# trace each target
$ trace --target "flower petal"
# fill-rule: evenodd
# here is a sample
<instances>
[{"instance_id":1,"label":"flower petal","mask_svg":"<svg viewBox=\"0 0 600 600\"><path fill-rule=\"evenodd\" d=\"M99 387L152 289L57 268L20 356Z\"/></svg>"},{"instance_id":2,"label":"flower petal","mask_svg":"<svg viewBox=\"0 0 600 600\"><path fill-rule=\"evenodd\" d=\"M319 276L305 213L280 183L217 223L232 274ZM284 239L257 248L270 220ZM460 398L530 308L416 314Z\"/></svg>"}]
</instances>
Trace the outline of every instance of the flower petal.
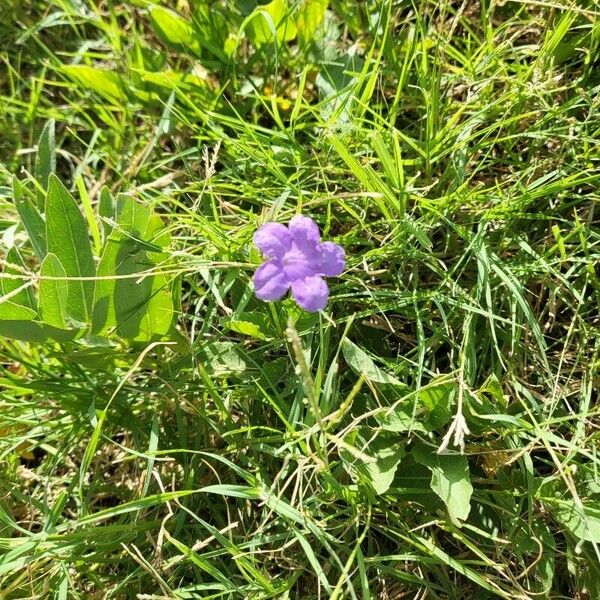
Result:
<instances>
[{"instance_id":1,"label":"flower petal","mask_svg":"<svg viewBox=\"0 0 600 600\"><path fill-rule=\"evenodd\" d=\"M319 243L320 239L320 234L318 226L311 218L300 215L295 215L290 221L288 226L294 242L299 248L303 248L305 246L310 246L312 247Z\"/></svg>"},{"instance_id":2,"label":"flower petal","mask_svg":"<svg viewBox=\"0 0 600 600\"><path fill-rule=\"evenodd\" d=\"M316 312L323 309L326 306L329 294L329 290L325 281L320 276L310 276L292 283L292 295L300 307L309 312Z\"/></svg>"},{"instance_id":3,"label":"flower petal","mask_svg":"<svg viewBox=\"0 0 600 600\"><path fill-rule=\"evenodd\" d=\"M270 222L261 226L255 233L253 239L254 244L263 254L269 258L280 258L290 249L292 241L292 237L287 227L279 223Z\"/></svg>"},{"instance_id":4,"label":"flower petal","mask_svg":"<svg viewBox=\"0 0 600 600\"><path fill-rule=\"evenodd\" d=\"M317 248L319 256L320 262L319 270L322 275L329 276L336 276L341 274L345 268L345 253L342 247L332 242L322 242Z\"/></svg>"},{"instance_id":5,"label":"flower petal","mask_svg":"<svg viewBox=\"0 0 600 600\"><path fill-rule=\"evenodd\" d=\"M256 296L260 299L266 301L278 300L284 296L290 286L290 282L285 273L281 264L278 260L270 260L261 265L256 271L253 278Z\"/></svg>"},{"instance_id":6,"label":"flower petal","mask_svg":"<svg viewBox=\"0 0 600 600\"><path fill-rule=\"evenodd\" d=\"M282 264L286 275L291 282L303 279L308 276L320 275L320 260L316 253L307 253L303 252L297 248L294 242L291 250L285 254L282 260Z\"/></svg>"}]
</instances>

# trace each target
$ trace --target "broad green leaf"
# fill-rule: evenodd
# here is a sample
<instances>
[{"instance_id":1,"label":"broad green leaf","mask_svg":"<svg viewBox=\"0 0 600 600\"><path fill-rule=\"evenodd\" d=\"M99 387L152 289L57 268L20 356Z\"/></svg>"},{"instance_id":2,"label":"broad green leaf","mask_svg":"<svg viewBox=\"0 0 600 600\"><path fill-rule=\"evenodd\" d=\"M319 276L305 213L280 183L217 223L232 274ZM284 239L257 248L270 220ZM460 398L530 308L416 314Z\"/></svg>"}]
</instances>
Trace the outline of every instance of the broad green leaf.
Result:
<instances>
[{"instance_id":1,"label":"broad green leaf","mask_svg":"<svg viewBox=\"0 0 600 600\"><path fill-rule=\"evenodd\" d=\"M137 241L139 246L153 252L159 252L170 243L170 235L160 217L155 214L150 207L137 202L130 195L122 194L117 199L117 225L115 234L119 237Z\"/></svg>"},{"instance_id":2,"label":"broad green leaf","mask_svg":"<svg viewBox=\"0 0 600 600\"><path fill-rule=\"evenodd\" d=\"M572 500L563 500L558 504L552 507L551 513L554 517L575 536L579 539L596 543L600 543L600 509L587 506L577 508Z\"/></svg>"},{"instance_id":3,"label":"broad green leaf","mask_svg":"<svg viewBox=\"0 0 600 600\"><path fill-rule=\"evenodd\" d=\"M62 330L41 322L33 320L4 320L0 319L0 337L5 337L29 342L44 343L53 340L61 342L65 342L73 340L80 332L77 330Z\"/></svg>"},{"instance_id":4,"label":"broad green leaf","mask_svg":"<svg viewBox=\"0 0 600 600\"><path fill-rule=\"evenodd\" d=\"M25 190L16 176L13 179L13 199L23 225L28 234L30 241L35 252L39 259L42 260L46 253L46 237L45 222L40 213L33 203L27 196Z\"/></svg>"},{"instance_id":5,"label":"broad green leaf","mask_svg":"<svg viewBox=\"0 0 600 600\"><path fill-rule=\"evenodd\" d=\"M169 90L177 89L186 90L192 90L194 89L207 91L208 86L207 79L198 76L190 73L179 72L170 70L164 70L157 72L143 71L140 75L140 81L149 84L166 88Z\"/></svg>"},{"instance_id":6,"label":"broad green leaf","mask_svg":"<svg viewBox=\"0 0 600 600\"><path fill-rule=\"evenodd\" d=\"M287 384L290 382L287 376L290 370L290 366L288 360L284 357L266 362L261 368L259 374L261 385L269 390L278 383Z\"/></svg>"},{"instance_id":7,"label":"broad green leaf","mask_svg":"<svg viewBox=\"0 0 600 600\"><path fill-rule=\"evenodd\" d=\"M273 334L272 327L265 315L256 313L243 312L230 319L224 319L221 325L230 330L257 339L265 340L271 338Z\"/></svg>"},{"instance_id":8,"label":"broad green leaf","mask_svg":"<svg viewBox=\"0 0 600 600\"><path fill-rule=\"evenodd\" d=\"M346 361L357 374L362 375L368 380L377 383L388 384L404 387L408 387L393 376L380 369L373 361L368 354L347 338L342 341L342 353Z\"/></svg>"},{"instance_id":9,"label":"broad green leaf","mask_svg":"<svg viewBox=\"0 0 600 600\"><path fill-rule=\"evenodd\" d=\"M95 295L92 332L103 334L115 328L120 336L134 340L148 340L156 336L163 336L168 332L173 318L173 306L170 286L167 277L160 275L143 275L157 265L150 259L146 250L142 249L133 240L108 238L98 269L98 275L101 279L97 283Z\"/></svg>"},{"instance_id":10,"label":"broad green leaf","mask_svg":"<svg viewBox=\"0 0 600 600\"><path fill-rule=\"evenodd\" d=\"M127 99L127 95L125 86L121 78L116 72L84 65L66 65L61 67L62 72L73 81L83 88L96 92L111 102L124 103Z\"/></svg>"},{"instance_id":11,"label":"broad green leaf","mask_svg":"<svg viewBox=\"0 0 600 600\"><path fill-rule=\"evenodd\" d=\"M101 236L100 232L90 197L83 178L81 174L76 177L75 183L79 194L80 203L82 207L83 213L86 220L88 229L90 233L93 244L94 253L97 254L101 251Z\"/></svg>"},{"instance_id":12,"label":"broad green leaf","mask_svg":"<svg viewBox=\"0 0 600 600\"><path fill-rule=\"evenodd\" d=\"M72 196L55 175L50 175L46 206L46 235L48 242L48 252L54 254L62 265L67 276L75 278L95 277L95 266L89 236L83 216ZM91 315L94 290L94 281L73 279L68 282L67 316L79 323L87 322Z\"/></svg>"},{"instance_id":13,"label":"broad green leaf","mask_svg":"<svg viewBox=\"0 0 600 600\"><path fill-rule=\"evenodd\" d=\"M119 196L118 215L116 224L106 242L98 268L98 279L95 290L92 333L105 334L114 329L123 338L135 341L147 341L167 334L173 321L175 311L171 283L167 276L152 273L158 263L167 257L159 252L169 241L169 235L159 217L153 214L152 209L137 202L128 196Z\"/></svg>"},{"instance_id":14,"label":"broad green leaf","mask_svg":"<svg viewBox=\"0 0 600 600\"><path fill-rule=\"evenodd\" d=\"M388 410L377 414L375 417L380 426L387 431L396 432L417 431L425 433L427 430L421 422L416 420L414 417L403 410L399 408L395 408L390 411Z\"/></svg>"},{"instance_id":15,"label":"broad green leaf","mask_svg":"<svg viewBox=\"0 0 600 600\"><path fill-rule=\"evenodd\" d=\"M55 355L62 360L76 363L88 368L100 370L107 370L125 365L128 358L127 352L119 352L115 346L111 345L105 346L95 346L67 352L61 349L60 353Z\"/></svg>"},{"instance_id":16,"label":"broad green leaf","mask_svg":"<svg viewBox=\"0 0 600 600\"><path fill-rule=\"evenodd\" d=\"M432 472L431 488L442 500L445 504L452 522L459 526L462 521L467 519L471 508L470 501L473 489L470 479L469 467L467 457L460 455L440 455L433 449L417 442L413 447L412 456L418 462L426 466Z\"/></svg>"},{"instance_id":17,"label":"broad green leaf","mask_svg":"<svg viewBox=\"0 0 600 600\"><path fill-rule=\"evenodd\" d=\"M0 320L15 320L26 321L35 319L37 315L36 311L32 310L32 309L13 302L9 300L0 302Z\"/></svg>"},{"instance_id":18,"label":"broad green leaf","mask_svg":"<svg viewBox=\"0 0 600 600\"><path fill-rule=\"evenodd\" d=\"M39 291L40 316L43 321L48 324L58 328L66 328L68 317L68 280L63 280L45 279L45 277L66 277L66 272L59 259L55 254L49 253L45 258L41 265Z\"/></svg>"},{"instance_id":19,"label":"broad green leaf","mask_svg":"<svg viewBox=\"0 0 600 600\"><path fill-rule=\"evenodd\" d=\"M508 403L505 394L504 396L502 385L495 374L491 374L479 389L479 393L485 393L490 395L498 404L502 409L506 409Z\"/></svg>"},{"instance_id":20,"label":"broad green leaf","mask_svg":"<svg viewBox=\"0 0 600 600\"><path fill-rule=\"evenodd\" d=\"M297 32L295 23L289 18L289 8L287 0L272 0L270 3L258 6L254 11L253 15L249 19L246 29L247 34L250 40L255 44L259 46L266 43L272 43L276 40L279 43L291 40L295 38Z\"/></svg>"},{"instance_id":21,"label":"broad green leaf","mask_svg":"<svg viewBox=\"0 0 600 600\"><path fill-rule=\"evenodd\" d=\"M128 323L122 325L117 329L123 337L132 339L135 341L145 341L164 336L168 333L174 320L175 313L173 301L172 285L167 276L156 276L152 278L151 295L146 307L142 309L142 316L140 322L139 330L136 333L135 328L130 328Z\"/></svg>"},{"instance_id":22,"label":"broad green leaf","mask_svg":"<svg viewBox=\"0 0 600 600\"><path fill-rule=\"evenodd\" d=\"M386 493L393 481L398 465L405 454L404 445L400 443L395 436L380 434L373 439L373 431L365 429L350 435L344 440L344 444L340 446L340 455L350 470L358 474L360 480L365 482L378 494Z\"/></svg>"},{"instance_id":23,"label":"broad green leaf","mask_svg":"<svg viewBox=\"0 0 600 600\"><path fill-rule=\"evenodd\" d=\"M329 2L329 0L304 0L296 18L296 25L299 39L303 43L310 43L314 38L316 32L319 26L323 21Z\"/></svg>"},{"instance_id":24,"label":"broad green leaf","mask_svg":"<svg viewBox=\"0 0 600 600\"><path fill-rule=\"evenodd\" d=\"M192 24L180 15L173 11L161 6L154 5L149 8L149 15L153 28L160 39L166 44L177 50L189 50L198 56L201 52L201 45Z\"/></svg>"},{"instance_id":25,"label":"broad green leaf","mask_svg":"<svg viewBox=\"0 0 600 600\"><path fill-rule=\"evenodd\" d=\"M77 330L66 330L54 327L46 323L34 320L37 316L37 311L30 307L22 306L9 301L0 303L0 338L5 337L24 341L44 343L50 341L55 341L64 342L73 340L81 332Z\"/></svg>"},{"instance_id":26,"label":"broad green leaf","mask_svg":"<svg viewBox=\"0 0 600 600\"><path fill-rule=\"evenodd\" d=\"M371 456L376 459L374 463L366 463L363 467L363 472L367 475L372 486L377 494L382 494L388 491L392 483L399 463L405 455L404 447L398 441L393 442L380 436L375 442L371 443L367 449Z\"/></svg>"},{"instance_id":27,"label":"broad green leaf","mask_svg":"<svg viewBox=\"0 0 600 600\"><path fill-rule=\"evenodd\" d=\"M409 501L415 502L427 512L432 513L443 509L444 505L440 498L431 491L431 473L428 468L414 460L412 456L412 447L408 446L407 451L407 455L401 462L398 467L395 477L395 493L401 494L403 498Z\"/></svg>"},{"instance_id":28,"label":"broad green leaf","mask_svg":"<svg viewBox=\"0 0 600 600\"><path fill-rule=\"evenodd\" d=\"M198 354L198 358L205 366L206 370L210 375L219 376L237 374L241 373L246 370L246 364L240 355L235 344L231 342L211 342L201 348Z\"/></svg>"},{"instance_id":29,"label":"broad green leaf","mask_svg":"<svg viewBox=\"0 0 600 600\"><path fill-rule=\"evenodd\" d=\"M456 387L456 383L452 380L448 380L448 376L442 376L432 380L428 385L419 390L418 395L418 399L428 412L428 422L432 429L438 429L450 421L452 414L451 410Z\"/></svg>"},{"instance_id":30,"label":"broad green leaf","mask_svg":"<svg viewBox=\"0 0 600 600\"><path fill-rule=\"evenodd\" d=\"M35 167L35 176L43 189L47 189L48 185L48 179L50 174L55 172L56 166L55 143L55 121L52 119L47 122L42 131L38 144Z\"/></svg>"},{"instance_id":31,"label":"broad green leaf","mask_svg":"<svg viewBox=\"0 0 600 600\"><path fill-rule=\"evenodd\" d=\"M108 188L105 185L100 192L100 197L98 207L98 212L101 218L103 227L104 239L105 239L109 236L112 229L111 221L116 221L117 215L117 206L114 197Z\"/></svg>"},{"instance_id":32,"label":"broad green leaf","mask_svg":"<svg viewBox=\"0 0 600 600\"><path fill-rule=\"evenodd\" d=\"M225 326L230 330L244 335L255 339L266 340L267 338L261 330L258 324L247 321L235 320L225 321Z\"/></svg>"},{"instance_id":33,"label":"broad green leaf","mask_svg":"<svg viewBox=\"0 0 600 600\"><path fill-rule=\"evenodd\" d=\"M186 97L188 101L206 108L213 106L218 99L217 95L210 82L208 72L203 71L200 65L195 65L193 73L176 71L167 69L154 72L141 69L132 73L132 91L136 98L141 102L163 107L163 114L158 126L160 132L170 132L173 126L172 117L173 117L172 106L175 96Z\"/></svg>"},{"instance_id":34,"label":"broad green leaf","mask_svg":"<svg viewBox=\"0 0 600 600\"><path fill-rule=\"evenodd\" d=\"M22 278L4 278L0 279L0 296L6 295L21 287L28 282L29 277L24 274L25 269L23 260L17 247L13 246L6 255L6 264L3 272L7 274L23 276ZM10 301L29 308L37 313L37 305L35 296L33 292L32 286L29 286L10 297Z\"/></svg>"},{"instance_id":35,"label":"broad green leaf","mask_svg":"<svg viewBox=\"0 0 600 600\"><path fill-rule=\"evenodd\" d=\"M194 26L197 32L197 38L204 48L213 55L221 62L227 64L228 58L224 50L229 31L228 23L226 18L220 11L216 11L207 3L202 2L196 4L193 16Z\"/></svg>"}]
</instances>

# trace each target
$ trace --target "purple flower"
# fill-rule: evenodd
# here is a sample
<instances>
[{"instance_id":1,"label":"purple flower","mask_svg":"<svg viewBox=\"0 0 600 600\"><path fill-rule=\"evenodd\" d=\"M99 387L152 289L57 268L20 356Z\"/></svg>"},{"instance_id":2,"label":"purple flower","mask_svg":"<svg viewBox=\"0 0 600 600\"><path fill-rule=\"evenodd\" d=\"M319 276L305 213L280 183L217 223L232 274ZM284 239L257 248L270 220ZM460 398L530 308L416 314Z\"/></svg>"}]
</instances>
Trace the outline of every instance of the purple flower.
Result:
<instances>
[{"instance_id":1,"label":"purple flower","mask_svg":"<svg viewBox=\"0 0 600 600\"><path fill-rule=\"evenodd\" d=\"M311 218L298 215L292 218L287 227L278 223L266 223L257 230L253 239L255 245L269 259L256 270L253 280L256 295L260 300L269 301L281 299L291 287L293 297L300 307L310 312L315 312L324 308L328 300L329 290L323 276L339 276L345 268L345 254L342 247L332 242L321 242L318 226Z\"/></svg>"}]
</instances>

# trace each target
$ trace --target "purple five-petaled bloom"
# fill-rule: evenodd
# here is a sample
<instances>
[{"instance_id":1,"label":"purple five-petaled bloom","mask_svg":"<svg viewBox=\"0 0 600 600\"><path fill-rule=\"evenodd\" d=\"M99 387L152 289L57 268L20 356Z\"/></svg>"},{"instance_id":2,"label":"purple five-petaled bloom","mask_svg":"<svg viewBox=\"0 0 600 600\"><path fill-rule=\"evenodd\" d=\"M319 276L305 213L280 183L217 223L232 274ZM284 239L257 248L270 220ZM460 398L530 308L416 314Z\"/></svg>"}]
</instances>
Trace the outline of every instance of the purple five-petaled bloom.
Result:
<instances>
[{"instance_id":1,"label":"purple five-petaled bloom","mask_svg":"<svg viewBox=\"0 0 600 600\"><path fill-rule=\"evenodd\" d=\"M345 267L345 254L342 247L332 242L321 242L318 226L311 218L298 215L291 219L288 226L272 222L262 225L256 232L253 239L254 243L267 259L256 271L253 279L256 295L260 300L269 301L281 299L291 287L293 297L299 306L308 312L315 312L323 309L328 301L329 289L323 277L340 275Z\"/></svg>"}]
</instances>

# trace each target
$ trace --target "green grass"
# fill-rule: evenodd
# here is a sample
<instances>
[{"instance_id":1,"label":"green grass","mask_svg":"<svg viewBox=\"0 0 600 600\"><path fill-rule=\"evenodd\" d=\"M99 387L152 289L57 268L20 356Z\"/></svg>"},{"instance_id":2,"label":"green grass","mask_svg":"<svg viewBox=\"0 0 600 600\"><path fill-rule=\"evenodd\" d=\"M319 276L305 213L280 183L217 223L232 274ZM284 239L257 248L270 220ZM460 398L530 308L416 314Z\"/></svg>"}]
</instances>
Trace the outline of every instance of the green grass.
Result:
<instances>
[{"instance_id":1,"label":"green grass","mask_svg":"<svg viewBox=\"0 0 600 600\"><path fill-rule=\"evenodd\" d=\"M24 268L34 291L53 279L39 279L40 262L16 208L13 175L21 181L26 196L43 204L38 141L47 122L55 121L56 173L80 204L96 256L115 223L99 217L101 193L127 194L160 215L162 222L148 239L151 279L172 295L176 325L160 336L128 340L128 323L113 333L60 342L0 338L0 599L316 598L383 599L599 599L600 595L599 318L600 52L600 6L594 0L571 2L332 1L314 34L306 23L297 36L280 24L278 43L271 38L272 21L249 17L256 3L197 0L164 1L180 18L144 0L0 0L0 254L4 295ZM316 219L325 237L346 247L347 272L329 281L332 295L324 313L309 316L288 300L267 305L254 298L250 277L262 258L252 244L252 232L266 220L285 222L299 211ZM288 1L288 24L307 9L304 1ZM25 262L16 270L8 251L16 246ZM143 284L125 273L127 295Z\"/></svg>"}]
</instances>

